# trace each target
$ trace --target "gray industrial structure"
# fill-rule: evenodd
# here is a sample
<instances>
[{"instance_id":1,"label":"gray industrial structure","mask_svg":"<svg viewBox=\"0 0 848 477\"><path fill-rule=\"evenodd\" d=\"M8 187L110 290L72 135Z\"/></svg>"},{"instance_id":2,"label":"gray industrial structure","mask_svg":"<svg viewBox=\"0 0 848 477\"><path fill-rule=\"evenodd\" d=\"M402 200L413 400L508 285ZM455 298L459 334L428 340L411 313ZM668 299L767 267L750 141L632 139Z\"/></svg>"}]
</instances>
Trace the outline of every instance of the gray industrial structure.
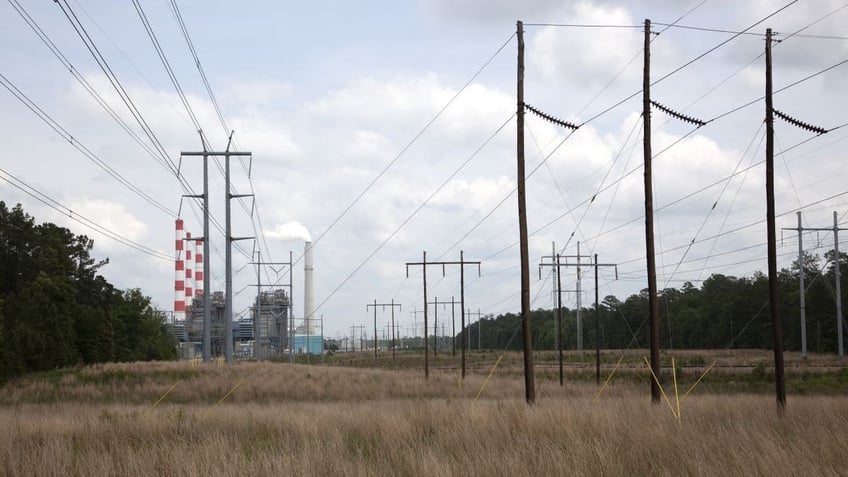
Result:
<instances>
[{"instance_id":1,"label":"gray industrial structure","mask_svg":"<svg viewBox=\"0 0 848 477\"><path fill-rule=\"evenodd\" d=\"M289 338L289 310L292 302L284 289L261 292L258 304L250 307L250 318L233 321L233 335L235 354L240 358L254 358L261 359L273 355L281 354L288 348ZM173 322L173 331L179 343L181 359L191 359L201 354L203 336L204 302L202 294L193 298L187 309L186 320ZM223 292L217 291L211 295L210 304L211 330L211 356L223 356L226 350L225 335L225 313L226 303Z\"/></svg>"},{"instance_id":2,"label":"gray industrial structure","mask_svg":"<svg viewBox=\"0 0 848 477\"><path fill-rule=\"evenodd\" d=\"M282 354L284 350L288 349L289 324L288 319L291 302L285 290L279 289L272 291L264 291L260 293L258 305L251 306L251 326L254 358L261 359L271 355Z\"/></svg>"}]
</instances>

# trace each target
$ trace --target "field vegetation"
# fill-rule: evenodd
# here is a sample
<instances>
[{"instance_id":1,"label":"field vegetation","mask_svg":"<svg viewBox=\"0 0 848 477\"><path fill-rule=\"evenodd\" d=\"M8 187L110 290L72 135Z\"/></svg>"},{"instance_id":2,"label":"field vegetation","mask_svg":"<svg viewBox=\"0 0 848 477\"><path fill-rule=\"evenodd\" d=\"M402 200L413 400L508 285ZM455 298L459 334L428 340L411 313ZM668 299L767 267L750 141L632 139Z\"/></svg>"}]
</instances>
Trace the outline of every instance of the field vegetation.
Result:
<instances>
[{"instance_id":1,"label":"field vegetation","mask_svg":"<svg viewBox=\"0 0 848 477\"><path fill-rule=\"evenodd\" d=\"M0 474L10 476L63 475L427 475L845 475L844 443L848 437L847 375L840 360L812 356L808 372L792 371L791 376L817 375L835 384L802 395L791 390L785 414L777 414L768 368L758 366L769 354L751 351L731 356L680 353L675 357L691 363L679 369L680 396L715 359L729 366L716 366L692 392L680 401L679 419L671 379L665 379L670 403L651 405L644 367L638 367L639 352L629 353L601 395L587 364L572 355L565 385L560 387L556 373L541 365L537 377L537 404L525 404L519 354L507 354L480 393L496 356L492 353L471 353L468 377L462 382L454 365L437 361L428 381L411 355L389 370L363 367L374 356L337 354L313 365L244 362L226 366L182 362L103 364L33 374L8 382L0 391ZM603 373L606 378L621 355L606 352ZM746 389L727 385L733 380L750 383ZM543 366L550 359L538 356Z\"/></svg>"}]
</instances>

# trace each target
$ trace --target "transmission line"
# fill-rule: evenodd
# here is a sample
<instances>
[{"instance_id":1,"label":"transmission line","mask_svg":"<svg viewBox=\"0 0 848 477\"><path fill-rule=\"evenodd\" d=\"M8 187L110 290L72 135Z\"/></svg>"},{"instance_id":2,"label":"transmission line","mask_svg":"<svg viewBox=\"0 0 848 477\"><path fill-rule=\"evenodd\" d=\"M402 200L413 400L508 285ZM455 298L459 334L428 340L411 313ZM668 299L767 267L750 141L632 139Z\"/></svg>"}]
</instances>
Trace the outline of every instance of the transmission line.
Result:
<instances>
[{"instance_id":1,"label":"transmission line","mask_svg":"<svg viewBox=\"0 0 848 477\"><path fill-rule=\"evenodd\" d=\"M9 92L40 119L87 158L121 184L156 208L172 217L176 217L177 213L147 194L115 170L107 163L80 142L17 87L4 75L0 72L0 81Z\"/></svg>"},{"instance_id":2,"label":"transmission line","mask_svg":"<svg viewBox=\"0 0 848 477\"><path fill-rule=\"evenodd\" d=\"M61 203L7 171L0 167L0 172L7 177L2 178L9 184L54 210L81 224L82 225L118 242L128 247L156 258L167 261L172 261L173 257L127 238L102 226L80 214L75 212L70 208Z\"/></svg>"}]
</instances>

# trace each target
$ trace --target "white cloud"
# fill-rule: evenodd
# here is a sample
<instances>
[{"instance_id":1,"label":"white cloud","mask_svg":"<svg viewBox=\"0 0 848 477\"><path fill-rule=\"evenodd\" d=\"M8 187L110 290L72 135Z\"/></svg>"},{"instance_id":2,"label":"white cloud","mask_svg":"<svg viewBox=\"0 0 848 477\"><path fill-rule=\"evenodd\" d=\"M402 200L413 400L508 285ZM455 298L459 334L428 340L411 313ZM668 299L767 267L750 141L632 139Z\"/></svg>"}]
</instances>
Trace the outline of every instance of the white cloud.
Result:
<instances>
[{"instance_id":1,"label":"white cloud","mask_svg":"<svg viewBox=\"0 0 848 477\"><path fill-rule=\"evenodd\" d=\"M135 242L144 243L148 233L148 225L129 210L124 204L100 199L90 199L83 198L71 200L65 203L73 212L99 225L105 229ZM113 253L126 251L125 247L95 231L86 230L85 232L79 232L97 240L97 250ZM65 216L59 216L58 221L71 230L79 230L81 224Z\"/></svg>"}]
</instances>

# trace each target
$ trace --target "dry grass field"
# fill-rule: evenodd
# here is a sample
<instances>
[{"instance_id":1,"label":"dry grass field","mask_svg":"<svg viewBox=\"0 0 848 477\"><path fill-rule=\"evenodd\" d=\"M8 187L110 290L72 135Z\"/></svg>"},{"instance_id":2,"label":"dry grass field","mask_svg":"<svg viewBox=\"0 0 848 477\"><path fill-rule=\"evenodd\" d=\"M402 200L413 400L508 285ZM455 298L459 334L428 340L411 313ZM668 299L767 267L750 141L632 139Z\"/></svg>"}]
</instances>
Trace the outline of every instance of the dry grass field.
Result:
<instances>
[{"instance_id":1,"label":"dry grass field","mask_svg":"<svg viewBox=\"0 0 848 477\"><path fill-rule=\"evenodd\" d=\"M848 409L844 363L830 358L810 359L812 371L803 371L789 358L787 376L819 376L836 383L822 387L823 392L790 393L785 415L778 416L767 375L756 365L769 354L754 352L721 357L730 365L712 374L680 403L679 420L668 405L651 405L644 369L637 366L639 356L633 354L598 399L593 373L571 366L566 385L560 388L555 371L542 366L537 377L537 405L525 405L518 353L505 357L478 399L474 400L489 371L481 365L495 360L491 352L460 384L456 370L443 362L426 381L419 369L374 369L339 366L341 359L358 359L336 355L336 366L245 362L223 367L214 364L164 363L110 364L34 375L0 387L0 476L57 475L345 475L847 475ZM680 395L699 377L703 359L681 354L677 358L698 363L682 370ZM735 382L750 382L754 393L734 386L724 393L719 386ZM665 385L673 408L677 408L670 377ZM605 378L616 361L605 356Z\"/></svg>"}]
</instances>

